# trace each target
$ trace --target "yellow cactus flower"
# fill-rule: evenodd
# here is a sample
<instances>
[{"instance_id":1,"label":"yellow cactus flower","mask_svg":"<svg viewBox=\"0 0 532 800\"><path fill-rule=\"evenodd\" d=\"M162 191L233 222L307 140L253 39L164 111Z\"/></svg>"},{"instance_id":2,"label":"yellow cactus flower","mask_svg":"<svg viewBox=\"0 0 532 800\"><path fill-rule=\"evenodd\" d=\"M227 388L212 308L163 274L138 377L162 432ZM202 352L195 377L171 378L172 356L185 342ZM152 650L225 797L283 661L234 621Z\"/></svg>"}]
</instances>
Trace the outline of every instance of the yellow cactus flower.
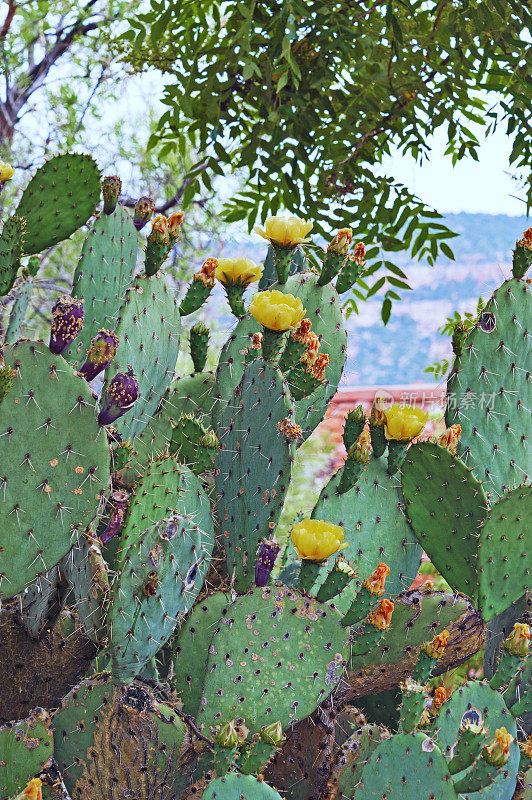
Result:
<instances>
[{"instance_id":1,"label":"yellow cactus flower","mask_svg":"<svg viewBox=\"0 0 532 800\"><path fill-rule=\"evenodd\" d=\"M458 424L454 424L443 432L436 440L437 444L447 449L452 455L456 455L457 451L457 447L461 433L461 426Z\"/></svg>"},{"instance_id":2,"label":"yellow cactus flower","mask_svg":"<svg viewBox=\"0 0 532 800\"><path fill-rule=\"evenodd\" d=\"M510 746L514 740L513 736L509 734L505 727L495 730L494 739L483 749L482 754L484 758L490 765L498 767L504 766L508 762Z\"/></svg>"},{"instance_id":3,"label":"yellow cactus flower","mask_svg":"<svg viewBox=\"0 0 532 800\"><path fill-rule=\"evenodd\" d=\"M432 659L439 659L441 658L448 643L449 637L449 632L445 628L441 633L435 636L431 642L428 642L423 645L423 649Z\"/></svg>"},{"instance_id":4,"label":"yellow cactus flower","mask_svg":"<svg viewBox=\"0 0 532 800\"><path fill-rule=\"evenodd\" d=\"M324 561L339 550L347 547L347 543L343 543L345 533L343 528L330 522L311 519L304 519L295 525L291 533L291 538L300 558L319 562Z\"/></svg>"},{"instance_id":5,"label":"yellow cactus flower","mask_svg":"<svg viewBox=\"0 0 532 800\"><path fill-rule=\"evenodd\" d=\"M14 168L10 165L4 162L0 161L0 183L4 183L11 179L15 172Z\"/></svg>"},{"instance_id":6,"label":"yellow cactus flower","mask_svg":"<svg viewBox=\"0 0 532 800\"><path fill-rule=\"evenodd\" d=\"M218 266L216 270L216 277L221 284L226 285L233 285L246 287L252 283L259 281L263 272L263 266L255 264L251 259L243 257L235 258L222 258L218 259Z\"/></svg>"},{"instance_id":7,"label":"yellow cactus flower","mask_svg":"<svg viewBox=\"0 0 532 800\"><path fill-rule=\"evenodd\" d=\"M503 645L508 652L512 655L516 655L524 659L528 654L530 642L530 628L528 624L522 623L515 623L514 627L512 631L503 643Z\"/></svg>"},{"instance_id":8,"label":"yellow cactus flower","mask_svg":"<svg viewBox=\"0 0 532 800\"><path fill-rule=\"evenodd\" d=\"M385 411L385 435L388 440L408 441L421 434L428 418L428 412L425 412L418 408L404 405L393 404L390 408Z\"/></svg>"},{"instance_id":9,"label":"yellow cactus flower","mask_svg":"<svg viewBox=\"0 0 532 800\"><path fill-rule=\"evenodd\" d=\"M376 608L368 617L368 622L379 630L385 631L390 627L392 614L394 609L394 603L387 599L383 599Z\"/></svg>"},{"instance_id":10,"label":"yellow cactus flower","mask_svg":"<svg viewBox=\"0 0 532 800\"><path fill-rule=\"evenodd\" d=\"M382 561L366 580L362 584L370 593L378 596L382 595L384 591L385 579L390 573L390 568Z\"/></svg>"},{"instance_id":11,"label":"yellow cactus flower","mask_svg":"<svg viewBox=\"0 0 532 800\"><path fill-rule=\"evenodd\" d=\"M311 240L306 237L313 227L313 222L294 216L277 215L272 217L268 217L265 224L265 229L258 227L253 228L255 232L272 243L285 247L293 247Z\"/></svg>"},{"instance_id":12,"label":"yellow cactus flower","mask_svg":"<svg viewBox=\"0 0 532 800\"><path fill-rule=\"evenodd\" d=\"M305 314L301 299L277 290L268 290L256 294L249 307L249 311L256 320L266 328L280 332L295 328L299 325Z\"/></svg>"},{"instance_id":13,"label":"yellow cactus flower","mask_svg":"<svg viewBox=\"0 0 532 800\"><path fill-rule=\"evenodd\" d=\"M19 793L14 800L42 800L42 782L40 778L32 778L22 792Z\"/></svg>"}]
</instances>

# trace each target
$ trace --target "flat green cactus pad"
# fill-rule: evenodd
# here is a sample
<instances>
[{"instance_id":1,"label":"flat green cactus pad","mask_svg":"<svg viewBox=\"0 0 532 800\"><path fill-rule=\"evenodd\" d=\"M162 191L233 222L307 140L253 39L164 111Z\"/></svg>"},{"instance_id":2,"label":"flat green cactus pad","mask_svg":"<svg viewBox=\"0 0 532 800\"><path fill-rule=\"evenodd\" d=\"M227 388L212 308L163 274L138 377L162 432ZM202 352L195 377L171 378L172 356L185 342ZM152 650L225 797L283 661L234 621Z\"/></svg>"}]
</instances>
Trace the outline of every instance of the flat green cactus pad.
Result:
<instances>
[{"instance_id":1,"label":"flat green cactus pad","mask_svg":"<svg viewBox=\"0 0 532 800\"><path fill-rule=\"evenodd\" d=\"M63 701L53 720L55 748L54 754L72 800L107 800L111 797L120 800L133 797L137 800L172 800L180 796L175 787L181 780L180 757L185 747L186 727L172 708L158 703L153 696L144 686L133 684L126 687L114 687L107 676L100 675L75 687Z\"/></svg>"},{"instance_id":2,"label":"flat green cactus pad","mask_svg":"<svg viewBox=\"0 0 532 800\"><path fill-rule=\"evenodd\" d=\"M126 290L132 282L136 267L137 255L137 234L129 213L119 205L112 214L99 217L90 230L84 243L81 255L74 276L72 296L84 299L84 327L65 354L65 358L78 368L83 364L92 339L101 328L114 331L117 325L120 309L125 299Z\"/></svg>"},{"instance_id":3,"label":"flat green cactus pad","mask_svg":"<svg viewBox=\"0 0 532 800\"><path fill-rule=\"evenodd\" d=\"M486 491L496 496L521 484L532 472L530 443L532 438L532 382L529 375L530 355L530 320L532 316L532 290L526 280L511 279L502 284L494 293L486 305L480 320L465 341L462 355L456 358L447 384L448 402L446 416L446 425L459 423L462 429L458 454L473 471L475 477L484 483Z\"/></svg>"},{"instance_id":4,"label":"flat green cactus pad","mask_svg":"<svg viewBox=\"0 0 532 800\"><path fill-rule=\"evenodd\" d=\"M278 368L258 358L247 367L240 383L234 393L232 403L225 408L216 431L221 445L215 457L215 484L217 496L217 508L221 537L226 553L227 568L230 576L234 574L237 590L245 590L253 579L258 542L269 537L278 520L291 478L294 446L278 428L284 420L293 418L293 403Z\"/></svg>"},{"instance_id":5,"label":"flat green cactus pad","mask_svg":"<svg viewBox=\"0 0 532 800\"><path fill-rule=\"evenodd\" d=\"M258 732L262 726L280 720L283 728L309 715L337 684L340 679L349 651L347 639L348 633L340 624L340 616L333 606L318 603L285 586L254 588L236 600L221 620L211 644L201 707L197 719L199 724L212 728L238 717L243 717L251 733Z\"/></svg>"},{"instance_id":6,"label":"flat green cactus pad","mask_svg":"<svg viewBox=\"0 0 532 800\"><path fill-rule=\"evenodd\" d=\"M53 157L40 167L22 194L16 213L26 218L26 234L24 238L24 251L27 255L38 253L68 237L85 223L94 212L100 200L100 172L94 160L89 155L66 154Z\"/></svg>"},{"instance_id":7,"label":"flat green cactus pad","mask_svg":"<svg viewBox=\"0 0 532 800\"><path fill-rule=\"evenodd\" d=\"M119 340L118 350L114 360L106 370L106 386L117 372L126 372L131 367L139 384L139 396L132 409L114 423L123 438L134 438L148 425L173 377L179 350L181 320L174 291L165 275L159 272L151 277L142 276L136 279L133 285L128 289L115 332Z\"/></svg>"},{"instance_id":8,"label":"flat green cactus pad","mask_svg":"<svg viewBox=\"0 0 532 800\"><path fill-rule=\"evenodd\" d=\"M432 739L421 733L412 734L398 734L382 742L373 752L362 772L362 779L354 791L353 800L382 800L437 800L457 800L445 758Z\"/></svg>"},{"instance_id":9,"label":"flat green cactus pad","mask_svg":"<svg viewBox=\"0 0 532 800\"><path fill-rule=\"evenodd\" d=\"M25 218L15 215L6 220L0 236L0 295L5 295L9 293L15 281L21 263L20 261L23 251L23 246L25 230Z\"/></svg>"},{"instance_id":10,"label":"flat green cactus pad","mask_svg":"<svg viewBox=\"0 0 532 800\"><path fill-rule=\"evenodd\" d=\"M2 798L12 797L22 791L30 779L48 765L53 755L53 736L50 726L50 719L48 713L42 709L35 709L27 719L12 723L0 728L0 794Z\"/></svg>"},{"instance_id":11,"label":"flat green cactus pad","mask_svg":"<svg viewBox=\"0 0 532 800\"><path fill-rule=\"evenodd\" d=\"M222 777L217 778L210 783L203 795L202 800L282 800L278 792L263 781L260 781L253 776L240 774L235 772Z\"/></svg>"},{"instance_id":12,"label":"flat green cactus pad","mask_svg":"<svg viewBox=\"0 0 532 800\"><path fill-rule=\"evenodd\" d=\"M402 486L407 515L418 540L428 554L435 567L452 587L472 597L476 596L478 579L476 559L478 546L480 527L487 513L487 500L482 486L460 459L453 456L444 448L426 441L409 447L403 467Z\"/></svg>"},{"instance_id":13,"label":"flat green cactus pad","mask_svg":"<svg viewBox=\"0 0 532 800\"><path fill-rule=\"evenodd\" d=\"M70 551L60 562L60 568L72 594L69 599L69 607L75 608L80 621L86 634L93 642L98 643L106 636L105 623L105 614L109 598L110 590L107 564L102 555L99 540L89 528L82 533Z\"/></svg>"},{"instance_id":14,"label":"flat green cactus pad","mask_svg":"<svg viewBox=\"0 0 532 800\"><path fill-rule=\"evenodd\" d=\"M109 454L105 433L97 424L95 401L86 382L75 374L61 356L51 354L44 342L22 341L3 350L6 365L18 369L13 385L0 408L0 459L3 465L0 498L0 595L6 598L18 593L39 574L52 568L69 550L80 531L89 524L98 511L101 493L106 492L109 482Z\"/></svg>"},{"instance_id":15,"label":"flat green cactus pad","mask_svg":"<svg viewBox=\"0 0 532 800\"><path fill-rule=\"evenodd\" d=\"M402 497L397 476L390 476L386 470L386 459L372 459L354 487L340 496L336 493L341 471L334 476L324 488L312 513L313 518L329 521L343 526L348 547L342 551L343 557L357 568L361 580L366 579L381 561L387 563L391 571L385 582L386 594L393 596L408 588L412 583L419 567L422 552L408 523L403 508ZM353 598L354 588L348 586L335 601L340 611L347 611ZM321 582L334 561L334 556L321 569L320 578Z\"/></svg>"},{"instance_id":16,"label":"flat green cactus pad","mask_svg":"<svg viewBox=\"0 0 532 800\"><path fill-rule=\"evenodd\" d=\"M327 353L331 359L325 373L325 383L310 395L297 402L295 420L302 428L303 434L299 444L308 437L323 418L328 403L336 392L342 374L347 352L347 336L343 323L340 300L334 288L330 285L316 287L317 276L312 273L303 273L292 276L285 285L276 285L272 288L300 297L314 331L321 341L320 353ZM214 392L215 402L213 409L213 425L217 425L225 407L231 402L235 388L239 384L245 368L245 350L250 346L253 334L261 330L261 326L249 315L239 321L233 332L222 349L216 374L216 380Z\"/></svg>"},{"instance_id":17,"label":"flat green cactus pad","mask_svg":"<svg viewBox=\"0 0 532 800\"><path fill-rule=\"evenodd\" d=\"M52 627L61 611L64 600L63 593L60 589L61 579L57 565L50 570L37 578L17 597L17 605L19 605L20 617L21 622L30 637L37 639L47 626Z\"/></svg>"},{"instance_id":18,"label":"flat green cactus pad","mask_svg":"<svg viewBox=\"0 0 532 800\"><path fill-rule=\"evenodd\" d=\"M531 552L532 538L530 529L532 518L532 486L522 486L508 493L493 505L480 532L478 559L479 585L479 601L484 619L488 621L516 601L531 588Z\"/></svg>"},{"instance_id":19,"label":"flat green cactus pad","mask_svg":"<svg viewBox=\"0 0 532 800\"><path fill-rule=\"evenodd\" d=\"M457 740L461 721L464 714L472 709L478 710L488 731L487 739L492 739L496 729L503 727L515 738L517 730L515 721L505 704L503 697L485 682L472 681L455 690L447 702L442 705L439 715L434 723L434 737L446 759L450 759L452 747ZM500 771L492 784L478 792L468 793L467 800L511 800L515 787L519 761L519 750L516 740L510 745L510 756L505 768ZM461 779L472 768L471 767L453 776L455 780Z\"/></svg>"}]
</instances>

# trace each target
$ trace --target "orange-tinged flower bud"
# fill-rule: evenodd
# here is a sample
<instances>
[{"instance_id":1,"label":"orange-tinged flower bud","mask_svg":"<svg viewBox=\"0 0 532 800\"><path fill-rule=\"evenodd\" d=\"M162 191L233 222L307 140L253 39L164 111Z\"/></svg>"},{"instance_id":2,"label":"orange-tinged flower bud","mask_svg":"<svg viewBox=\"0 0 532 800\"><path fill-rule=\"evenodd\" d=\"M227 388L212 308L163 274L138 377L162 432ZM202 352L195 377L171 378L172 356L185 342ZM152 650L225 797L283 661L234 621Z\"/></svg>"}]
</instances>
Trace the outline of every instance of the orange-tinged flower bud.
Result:
<instances>
[{"instance_id":1,"label":"orange-tinged flower bud","mask_svg":"<svg viewBox=\"0 0 532 800\"><path fill-rule=\"evenodd\" d=\"M365 255L365 244L359 241L354 247L353 252L354 258L357 264L361 266L366 263L364 262Z\"/></svg>"},{"instance_id":2,"label":"orange-tinged flower bud","mask_svg":"<svg viewBox=\"0 0 532 800\"><path fill-rule=\"evenodd\" d=\"M503 643L504 648L512 655L515 655L521 658L525 658L528 654L530 643L530 628L528 624L522 623L516 623L512 631Z\"/></svg>"},{"instance_id":3,"label":"orange-tinged flower bud","mask_svg":"<svg viewBox=\"0 0 532 800\"><path fill-rule=\"evenodd\" d=\"M386 419L385 418L385 413L390 404L389 398L382 396L383 397L377 395L374 399L371 410L369 420L371 425L375 427L384 427Z\"/></svg>"},{"instance_id":4,"label":"orange-tinged flower bud","mask_svg":"<svg viewBox=\"0 0 532 800\"><path fill-rule=\"evenodd\" d=\"M301 426L295 423L289 418L285 418L278 423L277 426L278 431L286 437L287 441L292 442L296 441L302 437L302 430Z\"/></svg>"},{"instance_id":5,"label":"orange-tinged flower bud","mask_svg":"<svg viewBox=\"0 0 532 800\"><path fill-rule=\"evenodd\" d=\"M147 240L159 243L163 243L168 241L168 222L165 216L161 214L157 214L152 221L152 227Z\"/></svg>"},{"instance_id":6,"label":"orange-tinged flower bud","mask_svg":"<svg viewBox=\"0 0 532 800\"><path fill-rule=\"evenodd\" d=\"M328 251L337 253L341 255L347 255L352 239L352 232L350 228L346 228L338 231L338 232L329 244L327 248Z\"/></svg>"},{"instance_id":7,"label":"orange-tinged flower bud","mask_svg":"<svg viewBox=\"0 0 532 800\"><path fill-rule=\"evenodd\" d=\"M216 258L211 257L206 260L199 271L194 276L194 280L201 281L205 286L214 287L216 270L218 266L218 262Z\"/></svg>"},{"instance_id":8,"label":"orange-tinged flower bud","mask_svg":"<svg viewBox=\"0 0 532 800\"><path fill-rule=\"evenodd\" d=\"M517 244L532 250L532 227L525 230L525 231L521 240L518 241Z\"/></svg>"},{"instance_id":9,"label":"orange-tinged flower bud","mask_svg":"<svg viewBox=\"0 0 532 800\"><path fill-rule=\"evenodd\" d=\"M442 632L435 636L431 642L424 643L422 648L431 658L436 659L441 658L448 643L449 637L449 631L445 629Z\"/></svg>"},{"instance_id":10,"label":"orange-tinged flower bud","mask_svg":"<svg viewBox=\"0 0 532 800\"><path fill-rule=\"evenodd\" d=\"M262 346L263 335L262 332L258 332L253 334L251 347L256 350L260 350Z\"/></svg>"},{"instance_id":11,"label":"orange-tinged flower bud","mask_svg":"<svg viewBox=\"0 0 532 800\"><path fill-rule=\"evenodd\" d=\"M369 429L364 429L358 439L354 446L354 449L356 453L357 462L366 464L369 462L372 452L371 437ZM351 455L351 449L349 454Z\"/></svg>"},{"instance_id":12,"label":"orange-tinged flower bud","mask_svg":"<svg viewBox=\"0 0 532 800\"><path fill-rule=\"evenodd\" d=\"M170 236L174 241L178 238L180 230L181 225L184 217L183 211L179 211L172 214L168 217L168 231Z\"/></svg>"},{"instance_id":13,"label":"orange-tinged flower bud","mask_svg":"<svg viewBox=\"0 0 532 800\"><path fill-rule=\"evenodd\" d=\"M390 408L385 411L385 435L388 440L408 441L420 435L423 430L428 418L428 412L424 412L420 408L403 405L393 404Z\"/></svg>"},{"instance_id":14,"label":"orange-tinged flower bud","mask_svg":"<svg viewBox=\"0 0 532 800\"><path fill-rule=\"evenodd\" d=\"M347 547L347 543L343 543L345 533L343 528L330 522L311 519L304 519L295 525L291 533L291 538L300 558L319 562L324 561L339 550Z\"/></svg>"},{"instance_id":15,"label":"orange-tinged flower bud","mask_svg":"<svg viewBox=\"0 0 532 800\"><path fill-rule=\"evenodd\" d=\"M444 686L440 686L436 688L432 701L432 705L431 708L436 711L440 709L442 705L446 702L447 698L446 690Z\"/></svg>"},{"instance_id":16,"label":"orange-tinged flower bud","mask_svg":"<svg viewBox=\"0 0 532 800\"><path fill-rule=\"evenodd\" d=\"M392 614L394 609L394 603L387 599L383 599L372 613L368 617L368 622L380 630L385 631L390 627Z\"/></svg>"},{"instance_id":17,"label":"orange-tinged flower bud","mask_svg":"<svg viewBox=\"0 0 532 800\"><path fill-rule=\"evenodd\" d=\"M461 426L458 424L454 424L438 437L436 441L437 444L447 449L452 455L456 455L457 451L457 447L461 433Z\"/></svg>"},{"instance_id":18,"label":"orange-tinged flower bud","mask_svg":"<svg viewBox=\"0 0 532 800\"><path fill-rule=\"evenodd\" d=\"M503 766L507 763L509 756L510 746L514 740L514 737L510 735L503 726L495 731L494 739L483 749L482 754L485 760L490 764L497 767Z\"/></svg>"},{"instance_id":19,"label":"orange-tinged flower bud","mask_svg":"<svg viewBox=\"0 0 532 800\"><path fill-rule=\"evenodd\" d=\"M317 357L311 369L311 373L318 381L323 382L325 377L325 371L329 364L329 354L321 354L317 356Z\"/></svg>"},{"instance_id":20,"label":"orange-tinged flower bud","mask_svg":"<svg viewBox=\"0 0 532 800\"><path fill-rule=\"evenodd\" d=\"M291 333L291 337L295 340L306 344L307 337L311 330L311 322L309 318L303 318L299 326Z\"/></svg>"},{"instance_id":21,"label":"orange-tinged flower bud","mask_svg":"<svg viewBox=\"0 0 532 800\"><path fill-rule=\"evenodd\" d=\"M390 568L382 561L366 580L362 584L371 594L379 596L383 594L386 578L390 573Z\"/></svg>"}]
</instances>

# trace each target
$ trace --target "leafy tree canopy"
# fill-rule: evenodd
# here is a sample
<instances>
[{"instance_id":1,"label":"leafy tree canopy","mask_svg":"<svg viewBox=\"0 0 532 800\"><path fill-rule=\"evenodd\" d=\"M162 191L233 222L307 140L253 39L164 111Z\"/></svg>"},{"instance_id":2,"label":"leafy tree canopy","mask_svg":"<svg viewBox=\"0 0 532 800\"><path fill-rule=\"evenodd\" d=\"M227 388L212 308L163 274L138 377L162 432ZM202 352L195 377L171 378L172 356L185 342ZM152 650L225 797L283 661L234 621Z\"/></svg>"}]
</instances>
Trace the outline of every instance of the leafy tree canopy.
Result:
<instances>
[{"instance_id":1,"label":"leafy tree canopy","mask_svg":"<svg viewBox=\"0 0 532 800\"><path fill-rule=\"evenodd\" d=\"M126 58L137 70L155 66L165 75L164 110L150 144L183 151L191 145L200 156L190 173L184 203L211 188L211 176L237 171L246 175L245 187L225 207L228 220L247 219L249 226L282 208L313 218L316 231L327 235L334 228L351 225L360 239L379 244L369 248L370 282L358 286L350 304L384 290L383 318L386 322L399 290L409 288L405 274L394 262L394 252L425 259L432 265L440 252L452 258L447 240L452 236L439 215L383 169L382 161L393 149L421 160L429 153L428 139L437 128L445 130L450 165L467 155L475 158L479 142L471 128L477 122L491 132L502 123L514 138L510 162L514 169L526 170L527 202L532 203L531 163L532 127L529 111L532 98L531 7L520 0L402 0L249 0L245 2L221 2L217 0L152 0L145 14L130 19L130 28L119 40Z\"/></svg>"}]
</instances>

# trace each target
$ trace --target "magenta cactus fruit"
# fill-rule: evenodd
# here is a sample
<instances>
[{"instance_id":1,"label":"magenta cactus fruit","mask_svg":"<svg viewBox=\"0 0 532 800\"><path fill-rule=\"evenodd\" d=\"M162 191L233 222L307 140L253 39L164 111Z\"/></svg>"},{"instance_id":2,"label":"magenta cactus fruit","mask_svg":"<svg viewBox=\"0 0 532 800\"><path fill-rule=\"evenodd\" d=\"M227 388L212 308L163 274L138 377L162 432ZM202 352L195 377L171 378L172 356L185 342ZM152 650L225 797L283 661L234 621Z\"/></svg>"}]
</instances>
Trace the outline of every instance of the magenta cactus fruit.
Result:
<instances>
[{"instance_id":1,"label":"magenta cactus fruit","mask_svg":"<svg viewBox=\"0 0 532 800\"><path fill-rule=\"evenodd\" d=\"M110 364L116 353L118 346L118 338L115 333L102 328L92 339L90 348L85 362L79 371L89 383Z\"/></svg>"},{"instance_id":2,"label":"magenta cactus fruit","mask_svg":"<svg viewBox=\"0 0 532 800\"><path fill-rule=\"evenodd\" d=\"M130 370L126 373L118 373L114 376L106 390L103 405L98 416L98 423L102 426L110 424L130 410L138 397L139 389L138 383L132 371Z\"/></svg>"},{"instance_id":3,"label":"magenta cactus fruit","mask_svg":"<svg viewBox=\"0 0 532 800\"><path fill-rule=\"evenodd\" d=\"M83 301L68 295L62 295L56 302L52 308L52 319L49 348L51 352L57 355L62 354L76 338L83 328L84 314Z\"/></svg>"}]
</instances>

